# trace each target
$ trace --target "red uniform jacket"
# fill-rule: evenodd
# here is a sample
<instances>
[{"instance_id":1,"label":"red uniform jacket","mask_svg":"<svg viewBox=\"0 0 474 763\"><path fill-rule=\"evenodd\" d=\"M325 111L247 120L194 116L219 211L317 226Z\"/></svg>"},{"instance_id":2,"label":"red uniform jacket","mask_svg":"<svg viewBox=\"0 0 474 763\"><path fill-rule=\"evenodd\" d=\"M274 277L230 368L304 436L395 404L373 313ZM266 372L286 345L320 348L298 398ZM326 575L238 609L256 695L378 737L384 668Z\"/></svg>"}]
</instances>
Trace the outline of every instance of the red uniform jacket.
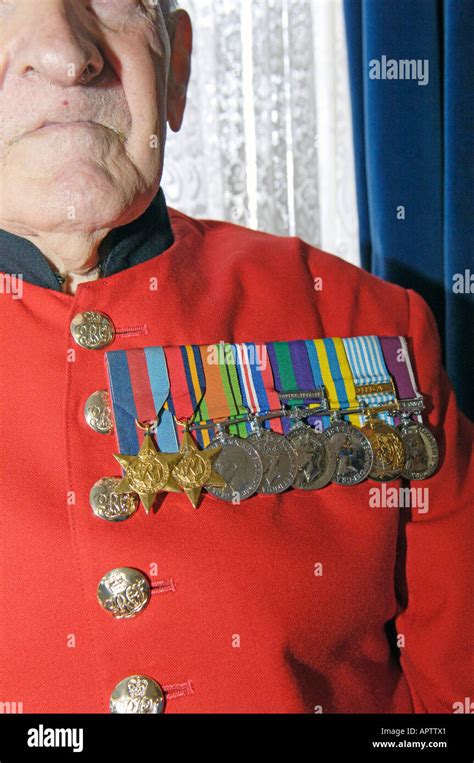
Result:
<instances>
[{"instance_id":1,"label":"red uniform jacket","mask_svg":"<svg viewBox=\"0 0 474 763\"><path fill-rule=\"evenodd\" d=\"M471 426L457 410L453 391L440 363L440 346L432 314L418 294L385 282L295 238L284 239L219 222L198 221L170 209L176 243L159 256L105 279L80 285L75 297L25 283L22 300L0 295L1 473L0 508L0 702L23 703L23 712L108 713L112 688L130 674L146 674L168 690L165 713L223 712L453 712L453 704L472 696L472 518ZM142 508L130 519L117 525L95 518L88 503L91 486L103 476L120 476L115 437L97 434L84 422L84 403L92 392L107 388L104 352L79 348L70 335L71 318L85 310L98 310L111 317L118 333L111 349L224 341L264 341L371 334L408 336L420 389L427 399L429 422L440 444L441 466L436 476L416 486L429 488L429 511L369 507L370 480L354 487L329 486L318 492L291 491L277 496L258 495L236 507L206 495L196 511L184 495L167 494L157 513L147 516ZM106 572L120 566L137 568L156 580L172 580L174 590L153 595L147 609L131 620L115 620L97 604L97 584Z\"/></svg>"}]
</instances>

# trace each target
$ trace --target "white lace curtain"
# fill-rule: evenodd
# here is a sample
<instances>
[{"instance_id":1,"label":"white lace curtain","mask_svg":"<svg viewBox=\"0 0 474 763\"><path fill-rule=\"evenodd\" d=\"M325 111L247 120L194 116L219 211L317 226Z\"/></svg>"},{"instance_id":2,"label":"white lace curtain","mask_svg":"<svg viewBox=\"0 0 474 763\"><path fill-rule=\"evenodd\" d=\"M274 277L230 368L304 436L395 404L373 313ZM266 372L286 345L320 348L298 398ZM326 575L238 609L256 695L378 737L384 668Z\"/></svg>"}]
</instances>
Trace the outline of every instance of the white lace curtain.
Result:
<instances>
[{"instance_id":1,"label":"white lace curtain","mask_svg":"<svg viewBox=\"0 0 474 763\"><path fill-rule=\"evenodd\" d=\"M181 5L191 14L195 33L192 81L184 127L178 135L169 133L163 187L169 204L195 217L222 219L280 235L294 235L357 264L359 255L350 102L342 0L182 0Z\"/></svg>"}]
</instances>

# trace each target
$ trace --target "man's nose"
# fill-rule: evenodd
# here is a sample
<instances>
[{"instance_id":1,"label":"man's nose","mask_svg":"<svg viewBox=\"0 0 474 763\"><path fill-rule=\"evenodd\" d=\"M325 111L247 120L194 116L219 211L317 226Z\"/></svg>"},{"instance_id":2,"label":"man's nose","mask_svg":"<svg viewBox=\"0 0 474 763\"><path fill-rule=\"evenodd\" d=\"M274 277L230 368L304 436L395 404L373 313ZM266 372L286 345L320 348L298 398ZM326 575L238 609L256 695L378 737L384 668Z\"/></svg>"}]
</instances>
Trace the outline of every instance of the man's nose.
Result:
<instances>
[{"instance_id":1,"label":"man's nose","mask_svg":"<svg viewBox=\"0 0 474 763\"><path fill-rule=\"evenodd\" d=\"M16 63L17 74L24 76L37 75L49 83L64 87L79 84L88 84L102 72L104 65L104 60L95 40L74 5L66 0L42 0L41 12L35 20L24 43L19 50Z\"/></svg>"}]
</instances>

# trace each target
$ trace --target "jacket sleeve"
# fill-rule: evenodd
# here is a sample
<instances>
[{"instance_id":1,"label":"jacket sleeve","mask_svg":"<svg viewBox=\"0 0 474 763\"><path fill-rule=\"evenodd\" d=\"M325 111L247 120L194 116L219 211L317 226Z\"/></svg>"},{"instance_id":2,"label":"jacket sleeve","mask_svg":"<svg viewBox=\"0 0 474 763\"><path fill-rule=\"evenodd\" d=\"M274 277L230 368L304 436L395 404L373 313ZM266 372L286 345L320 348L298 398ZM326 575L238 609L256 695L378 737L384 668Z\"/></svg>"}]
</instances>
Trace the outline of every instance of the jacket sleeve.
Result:
<instances>
[{"instance_id":1,"label":"jacket sleeve","mask_svg":"<svg viewBox=\"0 0 474 763\"><path fill-rule=\"evenodd\" d=\"M434 318L424 300L415 292L408 290L410 310L408 340L420 391L425 395L427 406L425 421L436 436L440 450L440 465L436 474L428 480L411 483L411 487L426 488L429 502L426 514L414 508L406 519L401 518L401 536L396 582L399 610L395 623L398 634L403 636L400 661L412 695L415 713L442 713L463 712L459 708L474 699L473 618L473 551L474 547L472 446L474 426L457 408L454 392L441 363L440 342Z\"/></svg>"}]
</instances>

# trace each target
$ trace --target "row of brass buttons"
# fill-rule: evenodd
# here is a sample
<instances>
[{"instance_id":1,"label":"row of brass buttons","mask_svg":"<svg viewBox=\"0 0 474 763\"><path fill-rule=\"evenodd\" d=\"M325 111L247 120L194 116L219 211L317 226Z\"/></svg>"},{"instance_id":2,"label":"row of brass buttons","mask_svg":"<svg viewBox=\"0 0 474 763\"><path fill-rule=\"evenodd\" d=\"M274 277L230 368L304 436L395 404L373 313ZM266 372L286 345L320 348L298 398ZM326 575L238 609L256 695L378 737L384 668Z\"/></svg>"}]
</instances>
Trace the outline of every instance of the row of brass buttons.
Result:
<instances>
[{"instance_id":1,"label":"row of brass buttons","mask_svg":"<svg viewBox=\"0 0 474 763\"><path fill-rule=\"evenodd\" d=\"M118 568L108 572L99 583L97 593L98 600L102 607L118 619L129 619L145 609L150 600L151 590L148 580L140 571L130 568ZM124 714L157 714L163 712L165 698L163 689L155 680L143 675L134 675L121 680L115 687L110 698L110 712ZM90 494L91 507L96 516L111 522L120 522L132 516L138 508L139 500L134 493L118 494L115 489L120 480L116 478L105 478L98 481L93 487ZM77 314L71 323L71 334L77 344L83 349L98 350L108 346L115 340L115 328L110 318L102 313L94 311ZM101 390L88 397L85 407L85 418L89 426L96 432L109 435L113 430L112 415L108 393Z\"/></svg>"}]
</instances>

